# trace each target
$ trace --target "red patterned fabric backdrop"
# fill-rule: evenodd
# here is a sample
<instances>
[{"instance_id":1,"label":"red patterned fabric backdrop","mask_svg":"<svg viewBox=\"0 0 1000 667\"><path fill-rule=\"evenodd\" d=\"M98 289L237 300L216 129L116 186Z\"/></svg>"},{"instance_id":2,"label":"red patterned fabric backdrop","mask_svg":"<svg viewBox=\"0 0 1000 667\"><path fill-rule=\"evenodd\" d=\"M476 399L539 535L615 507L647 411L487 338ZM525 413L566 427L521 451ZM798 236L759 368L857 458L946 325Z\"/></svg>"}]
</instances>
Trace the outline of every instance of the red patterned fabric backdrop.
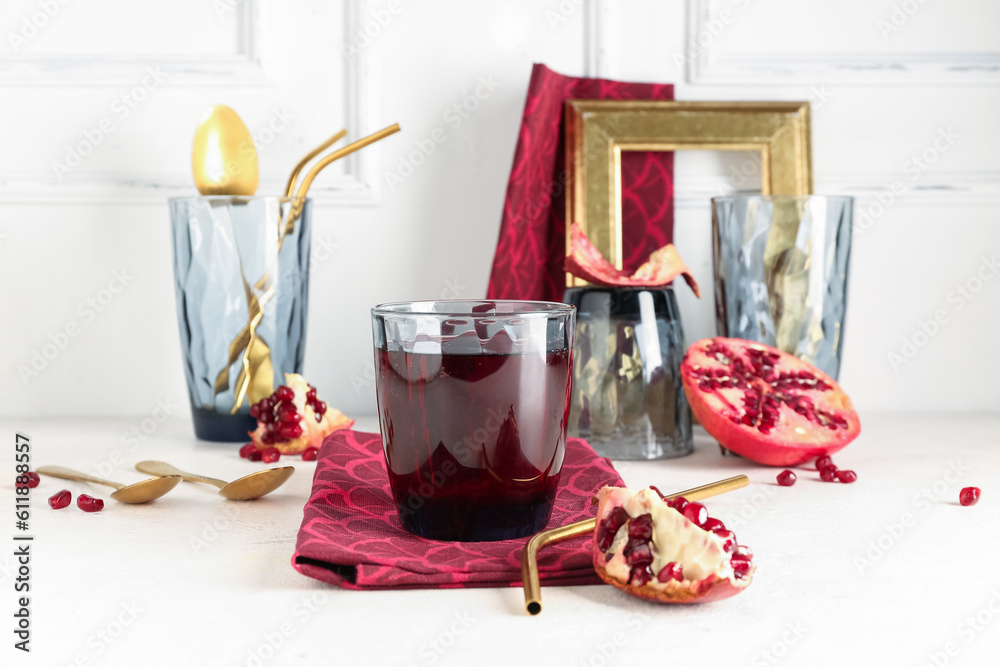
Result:
<instances>
[{"instance_id":1,"label":"red patterned fabric backdrop","mask_svg":"<svg viewBox=\"0 0 1000 667\"><path fill-rule=\"evenodd\" d=\"M565 193L566 179L563 136L564 102L568 99L673 99L673 86L669 84L628 83L601 79L574 78L561 75L538 63L533 69L505 201L499 239L486 298L562 300L565 283L563 266L565 254ZM646 260L651 252L672 241L673 215L673 153L626 153L622 155L623 207L623 269L631 273Z\"/></svg>"}]
</instances>

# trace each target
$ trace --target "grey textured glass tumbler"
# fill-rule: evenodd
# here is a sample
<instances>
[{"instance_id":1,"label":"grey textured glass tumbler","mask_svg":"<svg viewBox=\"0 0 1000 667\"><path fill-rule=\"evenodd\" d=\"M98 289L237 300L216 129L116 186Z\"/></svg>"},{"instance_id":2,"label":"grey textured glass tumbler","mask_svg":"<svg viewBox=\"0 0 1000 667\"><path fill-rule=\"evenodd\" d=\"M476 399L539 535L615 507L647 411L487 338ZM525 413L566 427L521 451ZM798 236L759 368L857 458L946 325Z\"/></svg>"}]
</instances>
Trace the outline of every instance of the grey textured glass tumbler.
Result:
<instances>
[{"instance_id":1,"label":"grey textured glass tumbler","mask_svg":"<svg viewBox=\"0 0 1000 667\"><path fill-rule=\"evenodd\" d=\"M284 372L301 372L306 330L311 226L311 199L299 200L300 214L292 216L294 198L209 196L170 198L177 313L184 363L196 436L201 439L230 442L246 442L257 421L248 415L249 405L270 393L284 381ZM232 409L243 386L246 392L235 415ZM259 318L251 333L250 322L258 312Z\"/></svg>"},{"instance_id":2,"label":"grey textured glass tumbler","mask_svg":"<svg viewBox=\"0 0 1000 667\"><path fill-rule=\"evenodd\" d=\"M853 198L844 196L778 196L738 195L713 198L713 249L717 330L720 335L765 343L802 358L836 379L839 374L842 352L853 213Z\"/></svg>"},{"instance_id":3,"label":"grey textured glass tumbler","mask_svg":"<svg viewBox=\"0 0 1000 667\"><path fill-rule=\"evenodd\" d=\"M664 459L690 454L693 449L690 409L681 383L680 364L686 349L680 314L672 287L660 288L615 288L591 286L567 289L563 301L577 307L577 316L573 387L570 408L569 435L584 438L600 455L619 460Z\"/></svg>"}]
</instances>

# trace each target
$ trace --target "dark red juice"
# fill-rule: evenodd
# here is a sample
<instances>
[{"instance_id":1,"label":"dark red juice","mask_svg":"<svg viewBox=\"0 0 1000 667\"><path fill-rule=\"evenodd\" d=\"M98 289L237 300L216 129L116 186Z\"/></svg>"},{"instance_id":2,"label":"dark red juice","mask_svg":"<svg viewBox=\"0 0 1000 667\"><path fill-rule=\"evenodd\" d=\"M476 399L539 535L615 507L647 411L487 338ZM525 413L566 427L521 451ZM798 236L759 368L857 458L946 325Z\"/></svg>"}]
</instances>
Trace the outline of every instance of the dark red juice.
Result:
<instances>
[{"instance_id":1,"label":"dark red juice","mask_svg":"<svg viewBox=\"0 0 1000 667\"><path fill-rule=\"evenodd\" d=\"M491 541L527 536L543 529L549 519L563 461L570 381L570 354L569 350L515 354L433 354L376 349L378 406L391 489L403 524L408 531L434 540Z\"/></svg>"}]
</instances>

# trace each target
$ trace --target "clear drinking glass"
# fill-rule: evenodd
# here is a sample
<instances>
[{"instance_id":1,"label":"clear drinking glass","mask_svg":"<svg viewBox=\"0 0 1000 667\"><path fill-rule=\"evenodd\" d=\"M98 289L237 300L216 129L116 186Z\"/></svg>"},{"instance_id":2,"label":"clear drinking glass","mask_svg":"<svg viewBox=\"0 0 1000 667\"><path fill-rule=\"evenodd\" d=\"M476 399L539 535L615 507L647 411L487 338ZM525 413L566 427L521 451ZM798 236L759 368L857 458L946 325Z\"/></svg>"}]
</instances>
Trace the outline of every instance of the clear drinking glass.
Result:
<instances>
[{"instance_id":1,"label":"clear drinking glass","mask_svg":"<svg viewBox=\"0 0 1000 667\"><path fill-rule=\"evenodd\" d=\"M575 309L565 304L518 301L428 301L383 304L372 309L379 418L391 489L404 529L418 535L439 540L490 541L522 537L543 530L550 516L564 456L571 381Z\"/></svg>"},{"instance_id":2,"label":"clear drinking glass","mask_svg":"<svg viewBox=\"0 0 1000 667\"><path fill-rule=\"evenodd\" d=\"M693 450L690 409L681 383L680 364L686 350L680 314L672 288L617 288L591 286L567 289L564 300L578 309L574 362L574 377L568 435L584 438L600 455L615 459L666 459L690 454Z\"/></svg>"},{"instance_id":3,"label":"clear drinking glass","mask_svg":"<svg viewBox=\"0 0 1000 667\"><path fill-rule=\"evenodd\" d=\"M751 340L771 345L806 360L834 378L838 378L842 353L848 270L852 232L853 198L845 196L778 196L738 195L713 198L713 238L717 329L720 335Z\"/></svg>"},{"instance_id":4,"label":"clear drinking glass","mask_svg":"<svg viewBox=\"0 0 1000 667\"><path fill-rule=\"evenodd\" d=\"M256 421L248 415L249 405L270 394L283 380L284 372L301 372L307 315L311 217L311 199L212 196L170 198L177 311L184 362L196 436L204 440L247 442L247 431L256 428ZM246 389L237 409L233 409L244 385ZM251 332L250 321L259 313L259 318ZM250 373L244 371L244 357Z\"/></svg>"}]
</instances>

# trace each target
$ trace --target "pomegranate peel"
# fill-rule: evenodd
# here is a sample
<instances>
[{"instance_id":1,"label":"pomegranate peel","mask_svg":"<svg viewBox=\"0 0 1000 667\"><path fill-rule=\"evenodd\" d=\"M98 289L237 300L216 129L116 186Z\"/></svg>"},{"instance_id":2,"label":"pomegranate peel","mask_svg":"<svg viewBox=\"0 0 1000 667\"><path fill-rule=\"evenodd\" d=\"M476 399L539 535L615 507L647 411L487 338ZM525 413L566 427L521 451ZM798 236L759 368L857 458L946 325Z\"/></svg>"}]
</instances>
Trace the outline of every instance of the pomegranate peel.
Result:
<instances>
[{"instance_id":1,"label":"pomegranate peel","mask_svg":"<svg viewBox=\"0 0 1000 667\"><path fill-rule=\"evenodd\" d=\"M705 530L650 488L634 492L626 488L604 487L598 493L598 507L593 552L595 570L602 580L637 597L665 603L681 604L706 602L728 598L740 592L750 584L754 570L751 551L744 547L733 547L736 537L717 520L705 518L702 523L712 522L713 530ZM696 504L687 502L684 509Z\"/></svg>"},{"instance_id":2,"label":"pomegranate peel","mask_svg":"<svg viewBox=\"0 0 1000 667\"><path fill-rule=\"evenodd\" d=\"M335 430L349 428L355 423L339 411L328 407L326 403L318 398L316 391L300 374L285 373L286 384L278 387L272 395L252 405L250 414L258 419L257 429L249 433L253 444L259 452L274 447L282 455L300 454L310 447L318 447L327 436ZM247 458L255 461L260 459L248 454Z\"/></svg>"},{"instance_id":3,"label":"pomegranate peel","mask_svg":"<svg viewBox=\"0 0 1000 667\"><path fill-rule=\"evenodd\" d=\"M681 364L682 380L692 411L704 428L725 448L764 465L788 467L837 452L856 438L860 432L860 421L849 398L832 378L803 360L769 346L745 340L718 337L700 340L689 347Z\"/></svg>"},{"instance_id":4,"label":"pomegranate peel","mask_svg":"<svg viewBox=\"0 0 1000 667\"><path fill-rule=\"evenodd\" d=\"M680 275L700 299L700 292L697 282L673 245L669 244L653 252L645 263L630 276L612 265L589 240L579 224L572 224L570 234L570 251L565 261L565 270L574 275L596 285L616 287L630 286L651 287L660 287L670 283Z\"/></svg>"}]
</instances>

